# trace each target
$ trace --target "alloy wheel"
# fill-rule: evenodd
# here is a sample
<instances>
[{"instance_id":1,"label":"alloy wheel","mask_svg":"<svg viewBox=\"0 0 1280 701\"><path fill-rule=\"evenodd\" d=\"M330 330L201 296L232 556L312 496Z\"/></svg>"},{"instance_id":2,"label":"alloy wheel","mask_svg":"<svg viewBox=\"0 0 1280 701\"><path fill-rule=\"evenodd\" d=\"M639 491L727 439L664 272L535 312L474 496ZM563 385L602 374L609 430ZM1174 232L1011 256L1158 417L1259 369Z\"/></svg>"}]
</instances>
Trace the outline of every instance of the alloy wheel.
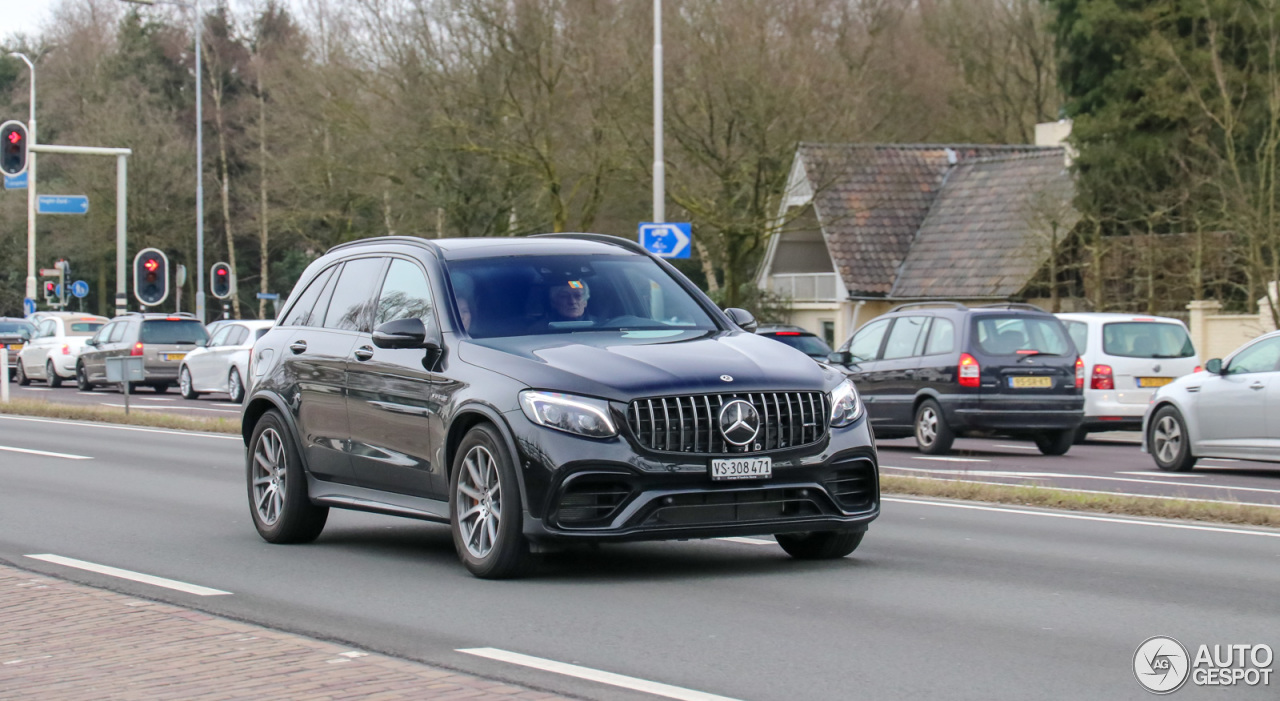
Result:
<instances>
[{"instance_id":1,"label":"alloy wheel","mask_svg":"<svg viewBox=\"0 0 1280 701\"><path fill-rule=\"evenodd\" d=\"M183 368L180 374L179 383L180 381L180 390L184 397L191 395L191 385L192 383L190 373L187 368Z\"/></svg>"},{"instance_id":2,"label":"alloy wheel","mask_svg":"<svg viewBox=\"0 0 1280 701\"><path fill-rule=\"evenodd\" d=\"M1153 448L1158 459L1165 464L1172 464L1176 459L1181 449L1182 437L1182 431L1174 416L1166 414L1157 421L1153 434Z\"/></svg>"},{"instance_id":3,"label":"alloy wheel","mask_svg":"<svg viewBox=\"0 0 1280 701\"><path fill-rule=\"evenodd\" d=\"M918 418L916 430L917 438L922 445L928 446L933 444L937 437L938 429L938 416L935 410L931 406L927 406L922 409Z\"/></svg>"},{"instance_id":4,"label":"alloy wheel","mask_svg":"<svg viewBox=\"0 0 1280 701\"><path fill-rule=\"evenodd\" d=\"M493 456L484 446L475 446L467 453L457 479L457 505L460 512L457 519L463 541L469 553L476 558L484 558L492 551L496 542L501 521L501 485L496 464Z\"/></svg>"},{"instance_id":5,"label":"alloy wheel","mask_svg":"<svg viewBox=\"0 0 1280 701\"><path fill-rule=\"evenodd\" d=\"M230 398L235 402L240 402L243 398L243 389L240 375L238 371L233 368L229 376L228 383L228 387Z\"/></svg>"},{"instance_id":6,"label":"alloy wheel","mask_svg":"<svg viewBox=\"0 0 1280 701\"><path fill-rule=\"evenodd\" d=\"M253 491L256 514L263 524L269 526L274 524L280 517L285 502L287 483L287 458L284 444L279 433L273 428L267 428L260 436L254 451Z\"/></svg>"}]
</instances>

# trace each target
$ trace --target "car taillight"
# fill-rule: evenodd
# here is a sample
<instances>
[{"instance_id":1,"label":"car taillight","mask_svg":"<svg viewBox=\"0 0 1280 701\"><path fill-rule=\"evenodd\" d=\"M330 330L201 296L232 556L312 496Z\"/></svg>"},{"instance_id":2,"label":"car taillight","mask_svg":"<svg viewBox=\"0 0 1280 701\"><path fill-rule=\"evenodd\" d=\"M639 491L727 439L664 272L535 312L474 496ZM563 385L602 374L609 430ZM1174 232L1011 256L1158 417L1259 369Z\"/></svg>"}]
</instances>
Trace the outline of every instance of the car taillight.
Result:
<instances>
[{"instance_id":1,"label":"car taillight","mask_svg":"<svg viewBox=\"0 0 1280 701\"><path fill-rule=\"evenodd\" d=\"M137 341L132 348L130 354L132 356L142 356L144 348L143 343Z\"/></svg>"},{"instance_id":2,"label":"car taillight","mask_svg":"<svg viewBox=\"0 0 1280 701\"><path fill-rule=\"evenodd\" d=\"M1098 364L1093 367L1090 388L1097 390L1112 390L1115 388L1114 384L1113 371L1110 366Z\"/></svg>"},{"instance_id":3,"label":"car taillight","mask_svg":"<svg viewBox=\"0 0 1280 701\"><path fill-rule=\"evenodd\" d=\"M1201 371L1202 371L1202 367L1198 365L1194 367L1193 373L1197 373Z\"/></svg>"},{"instance_id":4,"label":"car taillight","mask_svg":"<svg viewBox=\"0 0 1280 701\"><path fill-rule=\"evenodd\" d=\"M61 353L64 355L70 355L70 350L69 345L64 344L61 349Z\"/></svg>"},{"instance_id":5,"label":"car taillight","mask_svg":"<svg viewBox=\"0 0 1280 701\"><path fill-rule=\"evenodd\" d=\"M971 355L967 353L963 353L960 358L958 369L959 384L963 387L980 387L980 366L977 360Z\"/></svg>"},{"instance_id":6,"label":"car taillight","mask_svg":"<svg viewBox=\"0 0 1280 701\"><path fill-rule=\"evenodd\" d=\"M1075 389L1083 389L1084 383L1084 363L1082 358L1078 357L1075 363Z\"/></svg>"}]
</instances>

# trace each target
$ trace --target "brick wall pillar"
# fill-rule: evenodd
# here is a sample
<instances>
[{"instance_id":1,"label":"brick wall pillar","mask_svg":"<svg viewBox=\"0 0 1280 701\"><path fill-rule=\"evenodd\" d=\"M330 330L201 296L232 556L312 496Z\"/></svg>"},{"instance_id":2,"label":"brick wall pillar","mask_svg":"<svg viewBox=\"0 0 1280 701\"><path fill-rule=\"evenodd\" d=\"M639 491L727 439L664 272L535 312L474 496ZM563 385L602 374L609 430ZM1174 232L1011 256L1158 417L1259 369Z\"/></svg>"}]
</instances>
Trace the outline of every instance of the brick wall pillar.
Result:
<instances>
[{"instance_id":1,"label":"brick wall pillar","mask_svg":"<svg viewBox=\"0 0 1280 701\"><path fill-rule=\"evenodd\" d=\"M1206 317L1220 313L1222 306L1220 302L1209 300L1196 300L1191 302L1185 307L1189 312L1189 329L1194 346L1202 361L1209 359L1207 354L1209 346L1209 331Z\"/></svg>"}]
</instances>

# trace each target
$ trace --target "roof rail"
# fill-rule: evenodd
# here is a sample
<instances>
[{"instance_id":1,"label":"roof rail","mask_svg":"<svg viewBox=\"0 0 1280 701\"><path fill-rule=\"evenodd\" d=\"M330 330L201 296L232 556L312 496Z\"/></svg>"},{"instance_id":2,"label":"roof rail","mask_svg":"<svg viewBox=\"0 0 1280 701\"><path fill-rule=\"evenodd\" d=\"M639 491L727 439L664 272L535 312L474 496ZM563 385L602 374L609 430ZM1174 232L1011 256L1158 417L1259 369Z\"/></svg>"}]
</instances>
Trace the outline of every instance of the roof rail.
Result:
<instances>
[{"instance_id":1,"label":"roof rail","mask_svg":"<svg viewBox=\"0 0 1280 701\"><path fill-rule=\"evenodd\" d=\"M429 240L421 237L412 236L394 235L396 236L387 236L364 238L338 244L327 250L325 254L355 246L372 242L403 243L417 245L427 248L433 251L437 251L438 247Z\"/></svg>"},{"instance_id":2,"label":"roof rail","mask_svg":"<svg viewBox=\"0 0 1280 701\"><path fill-rule=\"evenodd\" d=\"M887 313L891 313L910 308L925 307L940 307L952 309L964 310L969 308L960 303L945 301L925 301L921 302L915 302L898 305L890 309Z\"/></svg>"},{"instance_id":3,"label":"roof rail","mask_svg":"<svg viewBox=\"0 0 1280 701\"><path fill-rule=\"evenodd\" d=\"M976 308L1009 309L1017 309L1049 313L1039 306L1027 303L1008 302L982 305Z\"/></svg>"},{"instance_id":4,"label":"roof rail","mask_svg":"<svg viewBox=\"0 0 1280 701\"><path fill-rule=\"evenodd\" d=\"M527 238L538 238L551 237L593 241L622 247L635 252L650 255L648 251L635 241L621 237L609 235L592 233L546 233L532 235Z\"/></svg>"}]
</instances>

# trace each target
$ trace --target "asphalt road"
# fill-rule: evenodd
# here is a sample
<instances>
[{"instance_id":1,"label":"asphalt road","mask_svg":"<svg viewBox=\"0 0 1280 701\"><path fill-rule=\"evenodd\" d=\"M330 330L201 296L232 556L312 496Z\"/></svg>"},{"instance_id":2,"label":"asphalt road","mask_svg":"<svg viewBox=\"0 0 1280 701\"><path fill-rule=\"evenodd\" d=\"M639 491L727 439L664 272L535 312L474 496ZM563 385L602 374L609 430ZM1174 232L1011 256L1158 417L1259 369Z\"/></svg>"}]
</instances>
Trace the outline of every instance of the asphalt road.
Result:
<instances>
[{"instance_id":1,"label":"asphalt road","mask_svg":"<svg viewBox=\"0 0 1280 701\"><path fill-rule=\"evenodd\" d=\"M273 546L260 541L251 524L243 484L242 444L231 437L0 416L0 559L48 574L557 692L595 699L654 698L598 683L463 653L459 649L494 648L737 699L935 698L940 699L1146 699L1132 668L1136 646L1152 635L1172 635L1187 646L1266 643L1280 650L1280 610L1274 604L1280 549L1280 532L892 498L854 556L829 563L795 563L765 539L635 544L579 550L548 558L529 579L503 582L475 581L458 564L445 526L335 510L321 539L306 546ZM33 554L52 554L223 590L225 595L200 596L29 558ZM1275 679L1270 688L1182 689L1178 698L1275 698ZM907 462L905 454L890 450L884 462Z\"/></svg>"}]
</instances>

